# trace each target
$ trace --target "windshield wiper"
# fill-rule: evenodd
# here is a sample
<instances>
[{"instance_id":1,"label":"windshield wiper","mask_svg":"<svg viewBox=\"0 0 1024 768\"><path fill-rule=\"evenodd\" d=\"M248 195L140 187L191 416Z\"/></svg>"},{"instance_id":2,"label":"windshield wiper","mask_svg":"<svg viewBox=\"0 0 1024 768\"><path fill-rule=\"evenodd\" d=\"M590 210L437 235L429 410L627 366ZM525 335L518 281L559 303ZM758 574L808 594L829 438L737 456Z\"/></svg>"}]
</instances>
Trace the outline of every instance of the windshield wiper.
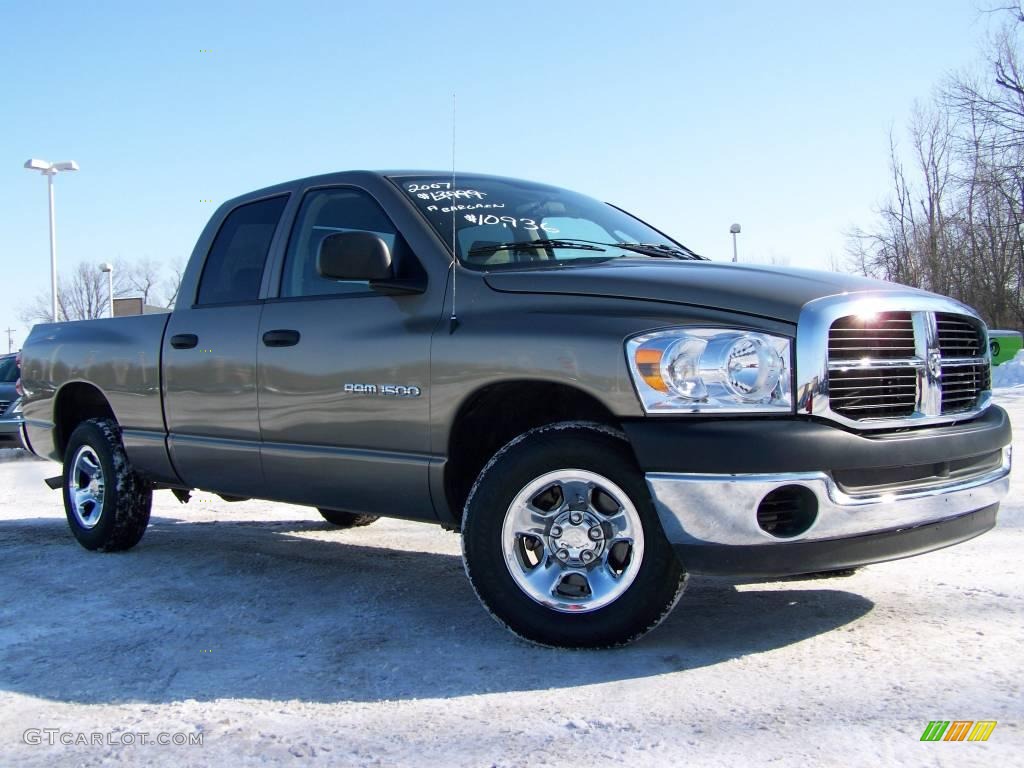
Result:
<instances>
[{"instance_id":1,"label":"windshield wiper","mask_svg":"<svg viewBox=\"0 0 1024 768\"><path fill-rule=\"evenodd\" d=\"M470 249L467 255L477 255L494 253L503 250L531 250L539 248L558 248L597 251L602 251L606 249L597 245L603 245L587 241L560 239L539 239L530 241L517 241L478 246Z\"/></svg>"},{"instance_id":2,"label":"windshield wiper","mask_svg":"<svg viewBox=\"0 0 1024 768\"><path fill-rule=\"evenodd\" d=\"M707 260L684 246L675 246L659 243L605 242L573 238L565 239L542 239L530 241L518 241L479 246L470 249L468 255L490 254L502 250L526 250L540 248L569 248L581 250L604 251L608 248L618 248L655 257L691 260Z\"/></svg>"},{"instance_id":3,"label":"windshield wiper","mask_svg":"<svg viewBox=\"0 0 1024 768\"><path fill-rule=\"evenodd\" d=\"M704 258L684 247L676 247L665 244L651 243L627 243L615 243L617 247L657 257L673 257L691 260L704 260Z\"/></svg>"}]
</instances>

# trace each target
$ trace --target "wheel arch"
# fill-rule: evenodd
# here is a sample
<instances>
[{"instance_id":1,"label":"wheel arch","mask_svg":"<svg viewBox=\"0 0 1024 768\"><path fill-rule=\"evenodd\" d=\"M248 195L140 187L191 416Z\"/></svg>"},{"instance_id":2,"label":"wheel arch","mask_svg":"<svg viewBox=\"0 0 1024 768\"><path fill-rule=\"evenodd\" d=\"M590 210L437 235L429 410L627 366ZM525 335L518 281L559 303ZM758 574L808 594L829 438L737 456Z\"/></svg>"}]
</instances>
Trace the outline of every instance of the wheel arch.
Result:
<instances>
[{"instance_id":1,"label":"wheel arch","mask_svg":"<svg viewBox=\"0 0 1024 768\"><path fill-rule=\"evenodd\" d=\"M54 445L59 456L63 457L70 437L76 427L82 422L92 418L108 418L118 421L108 398L96 385L85 381L73 381L65 384L58 390L54 398L53 418L54 428Z\"/></svg>"},{"instance_id":2,"label":"wheel arch","mask_svg":"<svg viewBox=\"0 0 1024 768\"><path fill-rule=\"evenodd\" d=\"M457 410L448 433L444 474L444 500L447 506L446 522L457 525L461 522L462 510L473 484L482 469L500 448L516 437L532 429L549 424L570 421L592 422L616 429L621 429L620 419L604 404L592 394L572 385L544 380L519 379L482 385L465 397Z\"/></svg>"}]
</instances>

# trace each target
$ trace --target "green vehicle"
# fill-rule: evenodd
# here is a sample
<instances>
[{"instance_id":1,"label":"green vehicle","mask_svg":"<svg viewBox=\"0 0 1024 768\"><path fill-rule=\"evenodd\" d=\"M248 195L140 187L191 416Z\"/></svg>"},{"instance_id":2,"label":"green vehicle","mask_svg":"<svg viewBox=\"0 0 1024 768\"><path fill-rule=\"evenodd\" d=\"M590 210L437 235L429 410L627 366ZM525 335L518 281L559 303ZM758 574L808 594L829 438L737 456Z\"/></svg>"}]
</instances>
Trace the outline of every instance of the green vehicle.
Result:
<instances>
[{"instance_id":1,"label":"green vehicle","mask_svg":"<svg viewBox=\"0 0 1024 768\"><path fill-rule=\"evenodd\" d=\"M989 342L991 353L992 365L995 366L1014 358L1024 345L1024 337L1021 332L1009 330L989 330Z\"/></svg>"}]
</instances>

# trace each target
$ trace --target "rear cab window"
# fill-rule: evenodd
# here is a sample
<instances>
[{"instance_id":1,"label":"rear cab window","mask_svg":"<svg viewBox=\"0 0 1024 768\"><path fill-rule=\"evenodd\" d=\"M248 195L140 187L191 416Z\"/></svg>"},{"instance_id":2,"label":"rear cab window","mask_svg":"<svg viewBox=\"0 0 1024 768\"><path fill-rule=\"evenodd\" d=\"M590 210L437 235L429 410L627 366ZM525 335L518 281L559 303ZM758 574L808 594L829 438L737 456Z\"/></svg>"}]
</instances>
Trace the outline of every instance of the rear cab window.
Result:
<instances>
[{"instance_id":1,"label":"rear cab window","mask_svg":"<svg viewBox=\"0 0 1024 768\"><path fill-rule=\"evenodd\" d=\"M204 265L199 285L197 305L211 305L250 302L258 299L263 270L273 237L288 199L287 194L238 206L228 214L214 240Z\"/></svg>"}]
</instances>

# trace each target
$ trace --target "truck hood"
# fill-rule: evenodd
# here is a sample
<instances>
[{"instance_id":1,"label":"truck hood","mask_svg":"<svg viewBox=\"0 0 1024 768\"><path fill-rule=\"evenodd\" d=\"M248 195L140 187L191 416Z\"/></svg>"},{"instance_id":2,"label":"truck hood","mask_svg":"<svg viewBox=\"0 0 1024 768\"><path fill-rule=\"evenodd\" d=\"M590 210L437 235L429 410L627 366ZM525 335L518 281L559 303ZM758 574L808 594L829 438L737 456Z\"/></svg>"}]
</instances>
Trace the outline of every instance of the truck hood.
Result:
<instances>
[{"instance_id":1,"label":"truck hood","mask_svg":"<svg viewBox=\"0 0 1024 768\"><path fill-rule=\"evenodd\" d=\"M655 301L716 309L795 323L803 306L808 302L825 296L866 291L883 292L913 290L893 283L844 274L810 270L700 261L622 258L611 262L555 268L513 270L487 273L484 279L492 289L503 292L583 295Z\"/></svg>"}]
</instances>

